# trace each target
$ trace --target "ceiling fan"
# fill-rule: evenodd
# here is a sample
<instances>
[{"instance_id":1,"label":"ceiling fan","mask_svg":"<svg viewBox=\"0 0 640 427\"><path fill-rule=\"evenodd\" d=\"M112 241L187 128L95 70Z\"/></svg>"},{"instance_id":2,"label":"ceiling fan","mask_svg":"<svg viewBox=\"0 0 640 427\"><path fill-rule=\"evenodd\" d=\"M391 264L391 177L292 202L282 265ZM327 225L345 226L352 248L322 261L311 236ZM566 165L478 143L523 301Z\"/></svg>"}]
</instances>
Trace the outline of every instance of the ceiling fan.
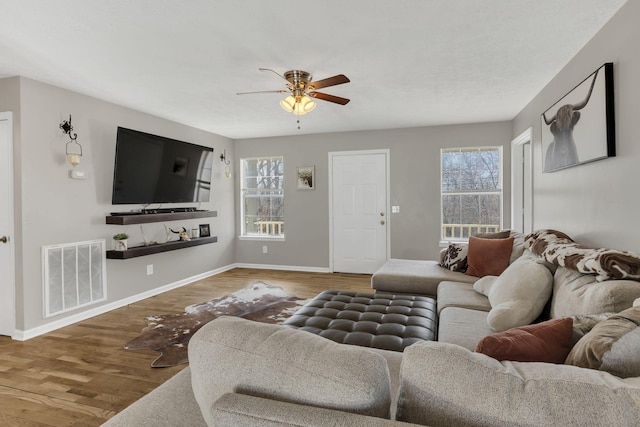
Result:
<instances>
[{"instance_id":1,"label":"ceiling fan","mask_svg":"<svg viewBox=\"0 0 640 427\"><path fill-rule=\"evenodd\" d=\"M286 98L280 101L280 105L286 111L298 115L303 115L308 113L316 107L316 103L311 98L318 99L342 105L349 103L349 99L336 96L317 91L317 89L338 85L351 82L345 75L341 74L321 80L313 81L310 73L300 70L292 70L285 72L283 76L271 69L265 68L259 68L259 71L268 71L277 75L285 81L287 89L263 91L246 92L236 93L239 95L262 93L273 93L290 94Z\"/></svg>"}]
</instances>

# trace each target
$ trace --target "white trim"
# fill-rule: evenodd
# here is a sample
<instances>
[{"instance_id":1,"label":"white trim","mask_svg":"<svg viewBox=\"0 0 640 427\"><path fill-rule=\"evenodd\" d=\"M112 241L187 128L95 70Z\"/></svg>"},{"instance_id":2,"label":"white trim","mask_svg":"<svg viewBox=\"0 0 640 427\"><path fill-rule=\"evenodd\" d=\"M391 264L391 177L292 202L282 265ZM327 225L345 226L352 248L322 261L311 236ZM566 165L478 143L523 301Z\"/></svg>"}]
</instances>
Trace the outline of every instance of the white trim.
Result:
<instances>
[{"instance_id":1,"label":"white trim","mask_svg":"<svg viewBox=\"0 0 640 427\"><path fill-rule=\"evenodd\" d=\"M330 273L332 272L329 268L319 267L293 266L281 265L253 264L247 263L237 263L232 266L235 268L260 269L274 270L289 271L295 271L317 273Z\"/></svg>"},{"instance_id":2,"label":"white trim","mask_svg":"<svg viewBox=\"0 0 640 427\"><path fill-rule=\"evenodd\" d=\"M334 250L333 221L333 194L332 190L333 186L333 157L342 156L381 154L385 154L385 183L386 187L385 191L386 195L385 210L387 213L387 220L385 224L386 230L386 259L391 259L391 247L390 242L391 238L390 217L389 212L391 212L390 205L390 149L372 149L370 150L338 151L328 153L328 190L329 222L329 272L334 272L334 260L333 256Z\"/></svg>"},{"instance_id":3,"label":"white trim","mask_svg":"<svg viewBox=\"0 0 640 427\"><path fill-rule=\"evenodd\" d=\"M511 214L511 229L523 232L528 232L532 230L524 230L524 220L525 212L516 212L521 206L525 205L524 196L525 198L524 185L524 159L523 155L524 145L533 143L532 127L531 126L511 141L511 204L510 208ZM531 212L528 213L531 219L532 224L533 206L533 153L531 153L529 160L529 172L528 177L530 186L529 191L529 204ZM517 192L519 187L524 191Z\"/></svg>"},{"instance_id":4,"label":"white trim","mask_svg":"<svg viewBox=\"0 0 640 427\"><path fill-rule=\"evenodd\" d=\"M9 162L9 169L3 172L7 173L9 193L8 198L8 225L7 235L9 236L8 247L9 257L8 261L9 267L9 271L3 272L3 280L6 280L7 294L3 295L3 299L12 301L11 307L12 311L9 315L13 320L12 325L8 325L7 332L10 332L10 336L14 338L16 334L16 300L15 296L16 292L15 271L15 235L16 237L14 218L14 171L13 167L14 163L13 158L14 152L13 148L14 144L13 136L13 113L9 111L5 112L0 112L0 120L6 120L8 124L7 130L8 144L7 148L8 158L13 160ZM0 203L5 203L5 201L0 201Z\"/></svg>"},{"instance_id":5,"label":"white trim","mask_svg":"<svg viewBox=\"0 0 640 427\"><path fill-rule=\"evenodd\" d=\"M250 235L244 236L240 235L242 236L238 236L238 239L244 241L264 241L279 242L283 242L285 241L285 237L284 235L280 236L256 236Z\"/></svg>"},{"instance_id":6,"label":"white trim","mask_svg":"<svg viewBox=\"0 0 640 427\"><path fill-rule=\"evenodd\" d=\"M11 337L15 340L23 341L51 332L58 329L128 305L189 284L202 279L216 275L234 268L234 264L213 270L183 279L173 283L146 291L96 308L79 313L30 329L23 331L17 330L15 336Z\"/></svg>"}]
</instances>

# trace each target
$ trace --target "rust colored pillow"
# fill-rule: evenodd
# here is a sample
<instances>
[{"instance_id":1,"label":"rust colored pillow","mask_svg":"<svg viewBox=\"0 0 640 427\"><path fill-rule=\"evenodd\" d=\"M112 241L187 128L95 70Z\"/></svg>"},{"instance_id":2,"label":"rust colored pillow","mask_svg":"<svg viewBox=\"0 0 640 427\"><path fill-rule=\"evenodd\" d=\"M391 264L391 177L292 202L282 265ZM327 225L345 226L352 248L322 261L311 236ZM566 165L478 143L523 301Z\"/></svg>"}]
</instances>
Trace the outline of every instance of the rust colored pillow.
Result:
<instances>
[{"instance_id":1,"label":"rust colored pillow","mask_svg":"<svg viewBox=\"0 0 640 427\"><path fill-rule=\"evenodd\" d=\"M563 364L572 348L573 322L571 318L559 318L535 324L510 329L506 331L486 336L477 344L475 351L489 356L500 361L504 360L526 362L542 362Z\"/></svg>"},{"instance_id":2,"label":"rust colored pillow","mask_svg":"<svg viewBox=\"0 0 640 427\"><path fill-rule=\"evenodd\" d=\"M484 239L471 236L469 239L467 261L468 266L466 272L467 275L481 277L489 275L494 276L498 276L508 267L513 245L514 237L503 239Z\"/></svg>"},{"instance_id":3,"label":"rust colored pillow","mask_svg":"<svg viewBox=\"0 0 640 427\"><path fill-rule=\"evenodd\" d=\"M510 237L510 231L508 230L504 230L504 231L492 233L477 233L472 236L479 238L492 239L501 239Z\"/></svg>"}]
</instances>

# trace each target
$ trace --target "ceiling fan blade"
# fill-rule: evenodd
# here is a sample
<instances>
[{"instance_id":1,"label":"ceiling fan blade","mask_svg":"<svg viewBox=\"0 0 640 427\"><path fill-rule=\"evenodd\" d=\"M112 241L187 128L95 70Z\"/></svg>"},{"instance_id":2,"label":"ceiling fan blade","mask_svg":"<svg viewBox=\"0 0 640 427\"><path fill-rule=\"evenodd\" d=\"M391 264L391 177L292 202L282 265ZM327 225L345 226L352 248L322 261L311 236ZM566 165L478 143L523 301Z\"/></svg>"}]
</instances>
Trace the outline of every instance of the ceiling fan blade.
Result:
<instances>
[{"instance_id":1,"label":"ceiling fan blade","mask_svg":"<svg viewBox=\"0 0 640 427\"><path fill-rule=\"evenodd\" d=\"M349 99L336 96L323 93L319 92L311 92L307 94L309 95L309 96L314 98L335 103L342 105L345 105L351 101Z\"/></svg>"},{"instance_id":2,"label":"ceiling fan blade","mask_svg":"<svg viewBox=\"0 0 640 427\"><path fill-rule=\"evenodd\" d=\"M235 93L238 95L259 94L264 93L289 93L289 91L287 90L270 90L266 91L259 91L243 92Z\"/></svg>"},{"instance_id":3,"label":"ceiling fan blade","mask_svg":"<svg viewBox=\"0 0 640 427\"><path fill-rule=\"evenodd\" d=\"M259 71L264 72L270 72L276 75L282 79L288 82L288 81L285 77L274 70L273 69L265 68L258 68Z\"/></svg>"},{"instance_id":4,"label":"ceiling fan blade","mask_svg":"<svg viewBox=\"0 0 640 427\"><path fill-rule=\"evenodd\" d=\"M320 80L309 83L306 87L310 90L314 90L326 87L333 86L350 82L349 78L342 74L340 74L335 76Z\"/></svg>"}]
</instances>

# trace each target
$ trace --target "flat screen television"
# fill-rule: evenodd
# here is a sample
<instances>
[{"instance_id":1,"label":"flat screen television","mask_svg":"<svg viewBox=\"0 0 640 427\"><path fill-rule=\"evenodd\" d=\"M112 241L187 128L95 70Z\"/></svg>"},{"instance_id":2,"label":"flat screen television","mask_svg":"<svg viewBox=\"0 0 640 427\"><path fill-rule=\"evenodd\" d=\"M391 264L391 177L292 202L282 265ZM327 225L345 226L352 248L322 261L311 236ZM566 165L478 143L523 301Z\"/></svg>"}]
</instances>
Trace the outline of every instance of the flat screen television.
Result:
<instances>
[{"instance_id":1,"label":"flat screen television","mask_svg":"<svg viewBox=\"0 0 640 427\"><path fill-rule=\"evenodd\" d=\"M210 201L211 172L213 153L212 148L129 129L118 127L117 134L112 199L112 204L137 204L206 202Z\"/></svg>"}]
</instances>

